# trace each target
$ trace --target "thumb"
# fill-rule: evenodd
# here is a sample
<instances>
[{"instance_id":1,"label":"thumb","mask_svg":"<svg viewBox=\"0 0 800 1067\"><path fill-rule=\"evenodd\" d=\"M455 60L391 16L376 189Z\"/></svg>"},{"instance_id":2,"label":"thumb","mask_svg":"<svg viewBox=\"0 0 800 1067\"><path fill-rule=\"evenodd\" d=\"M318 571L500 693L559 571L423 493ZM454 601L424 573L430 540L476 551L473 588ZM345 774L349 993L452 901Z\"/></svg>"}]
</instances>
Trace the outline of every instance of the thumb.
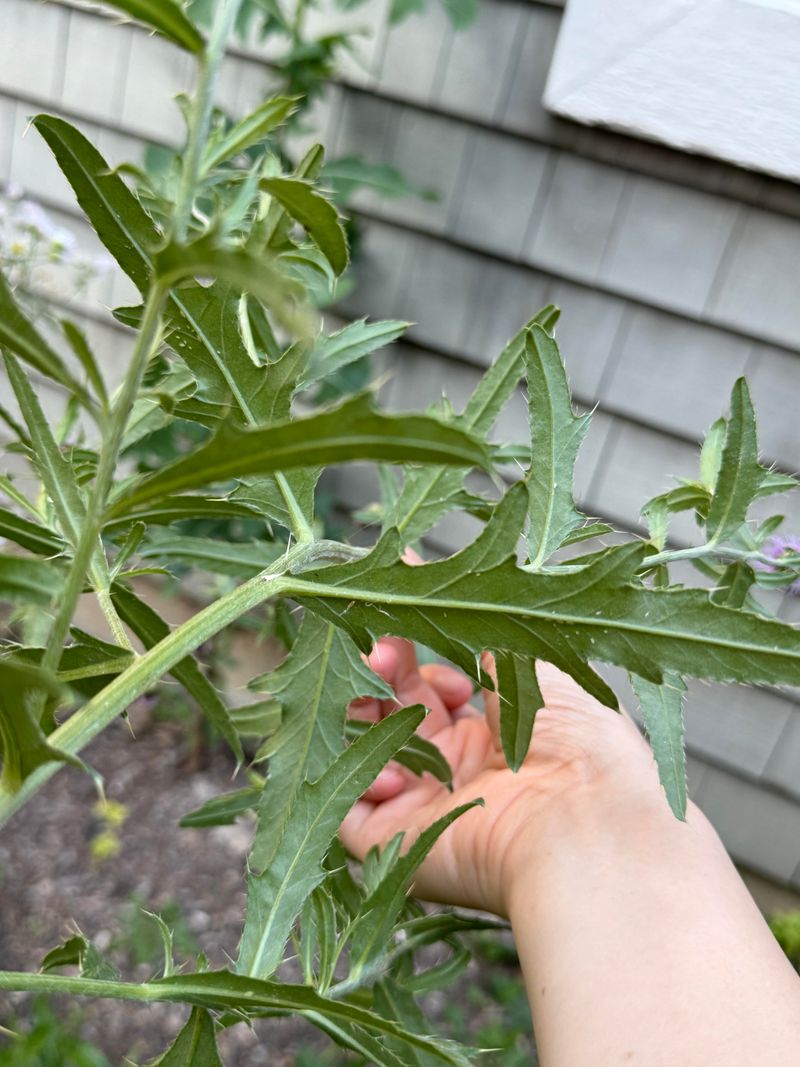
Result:
<instances>
[{"instance_id":1,"label":"thumb","mask_svg":"<svg viewBox=\"0 0 800 1067\"><path fill-rule=\"evenodd\" d=\"M484 671L493 679L496 687L492 690L484 688L482 693L484 704L486 720L490 728L493 744L497 751L502 751L502 743L500 735L500 699L497 689L497 675L495 659L492 653L484 652L481 656L481 665Z\"/></svg>"}]
</instances>

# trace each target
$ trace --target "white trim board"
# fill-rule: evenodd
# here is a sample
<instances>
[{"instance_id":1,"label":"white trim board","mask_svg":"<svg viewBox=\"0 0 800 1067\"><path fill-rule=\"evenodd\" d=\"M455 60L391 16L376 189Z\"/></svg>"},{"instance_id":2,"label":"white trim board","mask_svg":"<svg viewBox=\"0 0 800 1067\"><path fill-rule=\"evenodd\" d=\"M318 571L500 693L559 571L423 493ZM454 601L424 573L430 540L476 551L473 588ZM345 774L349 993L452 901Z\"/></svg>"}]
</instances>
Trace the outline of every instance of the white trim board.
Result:
<instances>
[{"instance_id":1,"label":"white trim board","mask_svg":"<svg viewBox=\"0 0 800 1067\"><path fill-rule=\"evenodd\" d=\"M644 0L568 0L544 98L547 109L581 123L601 125L800 182L800 0L660 0L652 5Z\"/></svg>"}]
</instances>

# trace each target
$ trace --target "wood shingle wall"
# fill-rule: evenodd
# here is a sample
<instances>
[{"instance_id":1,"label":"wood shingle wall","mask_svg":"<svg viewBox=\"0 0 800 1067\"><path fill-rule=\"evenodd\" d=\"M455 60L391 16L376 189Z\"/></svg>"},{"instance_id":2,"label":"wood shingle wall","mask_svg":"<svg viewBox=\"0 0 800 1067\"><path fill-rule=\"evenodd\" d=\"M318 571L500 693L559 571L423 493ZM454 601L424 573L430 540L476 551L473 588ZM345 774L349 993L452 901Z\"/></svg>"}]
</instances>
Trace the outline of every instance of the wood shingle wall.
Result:
<instances>
[{"instance_id":1,"label":"wood shingle wall","mask_svg":"<svg viewBox=\"0 0 800 1067\"><path fill-rule=\"evenodd\" d=\"M467 32L455 34L439 6L387 33L384 0L374 0L347 18L374 31L314 117L331 157L362 153L373 162L390 162L437 197L388 200L366 192L356 200L363 222L358 289L346 300L347 313L408 319L417 324L388 358L396 373L386 391L391 405L421 407L445 389L457 405L513 332L543 303L553 300L565 309L560 338L578 402L597 411L579 466L578 487L585 510L631 530L639 529L639 506L676 477L696 472L698 439L724 409L735 377L747 373L760 414L763 455L786 471L800 468L800 302L796 271L800 253L800 188L725 164L556 120L543 111L541 97L562 13L558 2L483 0L478 21ZM182 133L179 115L168 96L190 84L189 59L135 27L120 27L82 3L0 0L0 181L12 180L40 200L91 249L95 238L77 218L71 193L34 132L23 138L28 116L42 108L61 111L83 126L113 162L141 159L140 139L173 143ZM795 693L693 685L687 715L693 791L741 863L800 890L800 705ZM264 50L239 48L228 57L221 84L222 100L237 116L259 101L271 81ZM74 309L90 315L93 342L119 362L129 341L97 307L130 301L130 285L109 272ZM356 468L341 476L339 490L352 504L367 499L372 490ZM503 437L524 437L524 407L518 399L503 418ZM441 544L455 546L471 531L467 521L452 521L437 532ZM776 502L790 529L800 531L800 499ZM800 600L777 603L782 617L800 622ZM696 539L692 522L674 524L679 544ZM342 24L344 16L314 16L321 31Z\"/></svg>"}]
</instances>

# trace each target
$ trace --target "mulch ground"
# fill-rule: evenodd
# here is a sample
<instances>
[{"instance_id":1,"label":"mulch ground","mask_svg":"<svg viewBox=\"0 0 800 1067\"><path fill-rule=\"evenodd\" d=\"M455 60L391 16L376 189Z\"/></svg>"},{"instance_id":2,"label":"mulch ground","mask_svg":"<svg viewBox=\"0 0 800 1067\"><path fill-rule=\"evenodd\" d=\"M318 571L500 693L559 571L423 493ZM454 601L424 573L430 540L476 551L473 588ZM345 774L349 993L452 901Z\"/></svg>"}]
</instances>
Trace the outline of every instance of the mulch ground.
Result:
<instances>
[{"instance_id":1,"label":"mulch ground","mask_svg":"<svg viewBox=\"0 0 800 1067\"><path fill-rule=\"evenodd\" d=\"M245 905L244 862L251 834L246 824L207 830L179 829L180 817L231 786L232 763L218 747L205 755L199 770L192 732L184 723L153 723L146 717L136 725L137 739L123 721L114 724L86 751L86 759L105 777L107 797L128 807L127 817L119 829L120 855L100 861L93 857L92 842L105 829L95 810L97 795L90 779L69 767L60 773L0 832L0 967L7 970L37 970L44 954L70 934L75 924L108 955L128 980L144 980L155 975L160 951L157 934L140 912L142 908L179 914L178 959L202 949L213 967L224 967L235 957ZM103 1051L112 1064L144 1063L160 1054L179 1030L187 1011L179 1006L87 1001L80 1034ZM226 1067L288 1067L297 1063L329 1063L330 1042L303 1021L266 1020L253 1031L239 1025L221 1035L219 1045ZM432 995L432 1012L445 1015L451 997L464 1004L465 989L472 1003L471 1014L497 1026L497 1007L485 991L479 966L474 964L459 987ZM31 998L16 994L0 996L0 1024L24 1015ZM4 1040L0 1036L0 1064Z\"/></svg>"}]
</instances>

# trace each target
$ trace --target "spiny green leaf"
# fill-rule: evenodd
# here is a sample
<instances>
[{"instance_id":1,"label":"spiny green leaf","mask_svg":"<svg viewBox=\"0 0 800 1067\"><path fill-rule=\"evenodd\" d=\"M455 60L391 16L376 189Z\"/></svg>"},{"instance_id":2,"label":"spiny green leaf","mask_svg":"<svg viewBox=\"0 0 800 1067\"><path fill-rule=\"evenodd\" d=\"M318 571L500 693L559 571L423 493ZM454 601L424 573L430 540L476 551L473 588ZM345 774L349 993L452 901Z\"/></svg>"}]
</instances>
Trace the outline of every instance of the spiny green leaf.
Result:
<instances>
[{"instance_id":1,"label":"spiny green leaf","mask_svg":"<svg viewBox=\"0 0 800 1067\"><path fill-rule=\"evenodd\" d=\"M16 792L28 776L38 767L51 761L68 762L79 767L84 767L80 760L49 745L41 727L30 710L29 699L42 691L54 697L61 693L61 687L53 675L36 666L8 657L0 658L0 747L3 763L0 788L9 793ZM0 597L3 583L0 579Z\"/></svg>"},{"instance_id":2,"label":"spiny green leaf","mask_svg":"<svg viewBox=\"0 0 800 1067\"><path fill-rule=\"evenodd\" d=\"M324 878L323 859L346 814L396 752L406 743L424 718L424 710L417 707L402 710L376 724L369 732L349 746L317 782L300 785L268 868L258 875L251 875L248 881L248 903L238 965L239 972L259 977L270 975L279 964L293 923L307 897Z\"/></svg>"},{"instance_id":3,"label":"spiny green leaf","mask_svg":"<svg viewBox=\"0 0 800 1067\"><path fill-rule=\"evenodd\" d=\"M144 559L158 559L167 565L174 564L196 567L216 573L246 579L259 573L285 554L286 547L283 543L260 541L242 543L187 535L167 535L156 538L139 549L139 555Z\"/></svg>"},{"instance_id":4,"label":"spiny green leaf","mask_svg":"<svg viewBox=\"0 0 800 1067\"><path fill-rule=\"evenodd\" d=\"M310 896L303 907L300 919L300 946L298 954L302 965L306 984L312 985L322 992L327 992L331 984L336 963L338 942L337 918L338 912L330 886L323 882Z\"/></svg>"},{"instance_id":5,"label":"spiny green leaf","mask_svg":"<svg viewBox=\"0 0 800 1067\"><path fill-rule=\"evenodd\" d=\"M363 188L374 190L386 198L399 198L414 195L426 196L426 190L414 186L403 172L397 168L389 165L372 163L358 155L349 155L326 163L322 173L322 179L326 187L331 189L338 203L347 202L354 193Z\"/></svg>"},{"instance_id":6,"label":"spiny green leaf","mask_svg":"<svg viewBox=\"0 0 800 1067\"><path fill-rule=\"evenodd\" d=\"M280 705L272 699L267 699L239 706L230 709L231 718L240 736L244 738L263 738L274 733L280 725L282 716Z\"/></svg>"},{"instance_id":7,"label":"spiny green leaf","mask_svg":"<svg viewBox=\"0 0 800 1067\"><path fill-rule=\"evenodd\" d=\"M57 597L63 587L63 573L57 568L42 560L10 555L0 555L0 601L6 601L10 603L35 604L46 607Z\"/></svg>"},{"instance_id":8,"label":"spiny green leaf","mask_svg":"<svg viewBox=\"0 0 800 1067\"><path fill-rule=\"evenodd\" d=\"M194 54L201 54L205 48L204 39L195 26L188 18L175 0L102 0L103 3L120 11L156 31L182 48Z\"/></svg>"},{"instance_id":9,"label":"spiny green leaf","mask_svg":"<svg viewBox=\"0 0 800 1067\"><path fill-rule=\"evenodd\" d=\"M731 608L743 608L748 600L749 591L756 580L756 576L751 566L744 561L736 561L727 566L715 589L711 592L711 598L714 603Z\"/></svg>"},{"instance_id":10,"label":"spiny green leaf","mask_svg":"<svg viewBox=\"0 0 800 1067\"><path fill-rule=\"evenodd\" d=\"M279 96L267 99L252 112L229 129L220 139L209 145L203 165L205 171L209 171L226 161L234 158L261 141L273 130L287 121L296 111L300 102L300 97L285 97Z\"/></svg>"},{"instance_id":11,"label":"spiny green leaf","mask_svg":"<svg viewBox=\"0 0 800 1067\"><path fill-rule=\"evenodd\" d=\"M386 1039L380 1040L361 1027L321 1017L317 1023L319 1028L341 1047L357 1054L360 1062L368 1064L372 1067L408 1067L410 1060L405 1057L401 1058L389 1049Z\"/></svg>"},{"instance_id":12,"label":"spiny green leaf","mask_svg":"<svg viewBox=\"0 0 800 1067\"><path fill-rule=\"evenodd\" d=\"M772 495L785 493L797 489L798 485L798 481L795 477L777 471L765 469L762 479L756 494L756 498L761 498Z\"/></svg>"},{"instance_id":13,"label":"spiny green leaf","mask_svg":"<svg viewBox=\"0 0 800 1067\"><path fill-rule=\"evenodd\" d=\"M96 395L103 405L107 405L108 397L105 384L95 357L85 335L75 324L68 320L62 320L61 325L66 339L83 369L87 379L94 389Z\"/></svg>"},{"instance_id":14,"label":"spiny green leaf","mask_svg":"<svg viewBox=\"0 0 800 1067\"><path fill-rule=\"evenodd\" d=\"M71 629L76 642L63 648L58 665L56 677L60 683L68 684L70 689L84 696L90 697L101 691L112 679L126 669L132 663L133 653L126 649L93 638L76 628ZM38 647L21 647L14 650L14 658L37 666L41 664L45 649Z\"/></svg>"},{"instance_id":15,"label":"spiny green leaf","mask_svg":"<svg viewBox=\"0 0 800 1067\"><path fill-rule=\"evenodd\" d=\"M262 180L261 187L278 201L287 213L305 228L311 238L327 258L336 274L342 274L349 262L347 240L342 221L335 207L309 183L295 178L274 177Z\"/></svg>"},{"instance_id":16,"label":"spiny green leaf","mask_svg":"<svg viewBox=\"0 0 800 1067\"><path fill-rule=\"evenodd\" d=\"M42 525L31 520L24 518L5 508L0 508L0 536L9 540L39 555L48 557L57 556L64 552L66 547L65 543L56 533Z\"/></svg>"},{"instance_id":17,"label":"spiny green leaf","mask_svg":"<svg viewBox=\"0 0 800 1067\"><path fill-rule=\"evenodd\" d=\"M176 1039L167 1051L150 1065L150 1067L223 1067L217 1049L213 1022L208 1012L201 1008L194 1008L187 1022Z\"/></svg>"},{"instance_id":18,"label":"spiny green leaf","mask_svg":"<svg viewBox=\"0 0 800 1067\"><path fill-rule=\"evenodd\" d=\"M168 342L195 376L201 388L201 398L224 409L232 397L248 422L259 422L258 404L264 385L264 370L252 362L240 335L238 313L240 294L229 285L218 282L211 286L191 285L172 292L167 309ZM126 184L91 143L76 129L62 119L40 114L32 122L44 138L73 189L80 205L104 245L142 294L147 293L152 273L151 257L163 243L163 235Z\"/></svg>"},{"instance_id":19,"label":"spiny green leaf","mask_svg":"<svg viewBox=\"0 0 800 1067\"><path fill-rule=\"evenodd\" d=\"M62 119L41 113L32 120L32 124L44 138L76 194L79 204L109 252L130 277L141 293L146 293L150 275L148 257L161 241L161 235L139 201L96 149L79 131Z\"/></svg>"},{"instance_id":20,"label":"spiny green leaf","mask_svg":"<svg viewBox=\"0 0 800 1067\"><path fill-rule=\"evenodd\" d=\"M432 1027L417 1004L412 994L392 978L387 976L377 983L374 990L373 1008L385 1017L395 1020L410 1030L421 1033L428 1032ZM410 1062L416 1067L429 1067L433 1061L429 1056L418 1050L408 1050L410 1054Z\"/></svg>"},{"instance_id":21,"label":"spiny green leaf","mask_svg":"<svg viewBox=\"0 0 800 1067\"><path fill-rule=\"evenodd\" d=\"M81 933L79 932L46 954L41 964L41 972L46 972L65 966L77 966L81 977L99 980L116 980L119 976L117 970L105 960L95 945Z\"/></svg>"},{"instance_id":22,"label":"spiny green leaf","mask_svg":"<svg viewBox=\"0 0 800 1067\"><path fill-rule=\"evenodd\" d=\"M536 714L543 707L544 701L537 681L535 660L512 652L502 651L495 654L500 702L500 731L503 749L509 767L514 771L518 771L527 756L530 746Z\"/></svg>"},{"instance_id":23,"label":"spiny green leaf","mask_svg":"<svg viewBox=\"0 0 800 1067\"><path fill-rule=\"evenodd\" d=\"M737 531L745 520L750 505L755 497L764 473L758 462L758 447L755 415L745 379L741 378L734 385L731 401L731 412L728 423L721 463L707 519L707 532L710 540L716 543L723 542Z\"/></svg>"},{"instance_id":24,"label":"spiny green leaf","mask_svg":"<svg viewBox=\"0 0 800 1067\"><path fill-rule=\"evenodd\" d=\"M368 323L364 318L350 324L339 331L329 336L322 337L313 348L309 357L308 366L302 375L300 382L301 387L306 388L367 355L390 344L403 334L410 324L399 321L391 321Z\"/></svg>"},{"instance_id":25,"label":"spiny green leaf","mask_svg":"<svg viewBox=\"0 0 800 1067\"><path fill-rule=\"evenodd\" d=\"M536 574L517 567L513 552L525 489L512 488L483 534L473 545L448 560L415 568L398 561L398 539L386 536L369 556L359 561L283 579L280 590L348 631L364 651L376 637L389 633L421 642L462 667L475 680L481 682L475 656L487 647L553 662L606 704L616 706L613 693L586 665L589 659L617 664L658 684L669 669L709 680L800 685L800 634L790 626L714 605L703 590L644 588L635 581L643 562L644 546L634 542L593 555L584 566Z\"/></svg>"},{"instance_id":26,"label":"spiny green leaf","mask_svg":"<svg viewBox=\"0 0 800 1067\"><path fill-rule=\"evenodd\" d=\"M252 871L261 871L271 862L300 786L307 778L316 782L343 751L345 721L348 704L354 699L370 696L392 698L392 689L365 666L353 642L335 627L308 613L304 619L292 650L280 666L269 674L250 683L251 688L268 693L282 703L283 719L280 728L270 740L269 776L259 803L259 823L251 854L250 865Z\"/></svg>"},{"instance_id":27,"label":"spiny green leaf","mask_svg":"<svg viewBox=\"0 0 800 1067\"><path fill-rule=\"evenodd\" d=\"M387 512L384 521L384 529L397 528L404 542L411 543L423 535L445 514L457 505L465 472L441 467L432 469L406 471L402 491ZM516 335L485 374L467 404L458 422L464 429L483 437L490 431L501 411L515 390L524 372L524 357L527 332L535 321L551 328L558 316L558 310L549 304Z\"/></svg>"},{"instance_id":28,"label":"spiny green leaf","mask_svg":"<svg viewBox=\"0 0 800 1067\"><path fill-rule=\"evenodd\" d=\"M700 465L700 480L703 487L711 494L716 484L721 463L727 428L727 421L724 417L713 422L705 438L701 452Z\"/></svg>"},{"instance_id":29,"label":"spiny green leaf","mask_svg":"<svg viewBox=\"0 0 800 1067\"><path fill-rule=\"evenodd\" d=\"M255 519L259 517L258 512L243 502L223 499L187 495L185 496L167 496L123 517L111 519L106 523L104 529L109 534L116 534L137 522L152 525L162 526L190 520L207 519L216 520Z\"/></svg>"},{"instance_id":30,"label":"spiny green leaf","mask_svg":"<svg viewBox=\"0 0 800 1067\"><path fill-rule=\"evenodd\" d=\"M562 543L562 547L564 547L606 535L614 532L614 528L608 524L597 522L592 522L575 530L569 535L565 539Z\"/></svg>"},{"instance_id":31,"label":"spiny green leaf","mask_svg":"<svg viewBox=\"0 0 800 1067\"><path fill-rule=\"evenodd\" d=\"M193 656L187 656L174 666L170 672L196 701L209 720L229 745L237 760L241 762L244 758L240 739L231 721L229 713L218 692L202 672ZM149 650L169 636L170 628L156 611L119 583L112 588L112 599L119 615Z\"/></svg>"},{"instance_id":32,"label":"spiny green leaf","mask_svg":"<svg viewBox=\"0 0 800 1067\"><path fill-rule=\"evenodd\" d=\"M404 985L411 993L422 994L444 989L462 976L471 961L469 949L452 946L454 950L447 959L423 971L411 975L404 981Z\"/></svg>"},{"instance_id":33,"label":"spiny green leaf","mask_svg":"<svg viewBox=\"0 0 800 1067\"><path fill-rule=\"evenodd\" d=\"M262 790L258 787L249 787L215 797L180 819L179 826L186 828L205 828L222 825L233 825L237 818L256 807Z\"/></svg>"},{"instance_id":34,"label":"spiny green leaf","mask_svg":"<svg viewBox=\"0 0 800 1067\"><path fill-rule=\"evenodd\" d=\"M534 323L526 340L525 354L528 383L528 397L531 433L531 469L527 477L529 504L528 550L532 567L541 567L584 520L575 507L573 497L573 476L578 453L589 426L589 416L576 417L573 412L569 385L557 343L540 325Z\"/></svg>"},{"instance_id":35,"label":"spiny green leaf","mask_svg":"<svg viewBox=\"0 0 800 1067\"><path fill-rule=\"evenodd\" d=\"M348 934L350 972L344 986L351 982L358 983L363 975L377 966L390 944L392 931L397 921L414 875L439 839L454 821L481 802L474 801L455 808L420 834L408 851L388 868L378 884L366 899Z\"/></svg>"},{"instance_id":36,"label":"spiny green leaf","mask_svg":"<svg viewBox=\"0 0 800 1067\"><path fill-rule=\"evenodd\" d=\"M665 672L663 684L657 685L634 674L631 675L631 682L641 707L647 732L658 768L660 780L672 809L677 818L684 821L686 817L687 797L687 785L684 741L683 702L687 688L678 672Z\"/></svg>"},{"instance_id":37,"label":"spiny green leaf","mask_svg":"<svg viewBox=\"0 0 800 1067\"><path fill-rule=\"evenodd\" d=\"M170 245L154 254L152 262L157 275L163 282L172 285L185 278L212 277L229 284L236 290L250 293L266 304L284 324L293 328L302 329L300 315L297 309L304 301L305 289L279 268L274 259L255 255L245 249L218 247L214 234L202 237L187 245ZM310 317L305 328L310 329L311 323Z\"/></svg>"},{"instance_id":38,"label":"spiny green leaf","mask_svg":"<svg viewBox=\"0 0 800 1067\"><path fill-rule=\"evenodd\" d=\"M143 914L154 922L157 928L162 944L164 952L164 956L163 977L169 977L175 972L174 959L173 932L167 923L160 914L148 911L143 908Z\"/></svg>"},{"instance_id":39,"label":"spiny green leaf","mask_svg":"<svg viewBox=\"0 0 800 1067\"><path fill-rule=\"evenodd\" d=\"M419 735L414 735L405 747L396 754L394 760L418 776L428 773L446 785L452 786L452 769L439 748ZM369 730L371 723L356 719L348 719L346 726L346 735L348 739L354 739Z\"/></svg>"},{"instance_id":40,"label":"spiny green leaf","mask_svg":"<svg viewBox=\"0 0 800 1067\"><path fill-rule=\"evenodd\" d=\"M0 345L47 377L63 385L84 401L89 400L86 392L70 373L59 356L38 332L20 309L1 271L0 273Z\"/></svg>"},{"instance_id":41,"label":"spiny green leaf","mask_svg":"<svg viewBox=\"0 0 800 1067\"><path fill-rule=\"evenodd\" d=\"M245 476L352 460L382 460L392 462L429 462L483 466L487 463L484 445L464 432L426 416L390 416L373 410L369 395L358 395L337 407L309 417L261 429L245 430L226 424L211 441L191 454L125 491L112 506L109 514L113 517L165 495Z\"/></svg>"},{"instance_id":42,"label":"spiny green leaf","mask_svg":"<svg viewBox=\"0 0 800 1067\"><path fill-rule=\"evenodd\" d=\"M59 448L33 389L18 362L11 354L5 353L6 369L31 437L35 452L35 465L54 508L64 535L73 546L77 545L85 518L85 508L75 478L74 470Z\"/></svg>"}]
</instances>

